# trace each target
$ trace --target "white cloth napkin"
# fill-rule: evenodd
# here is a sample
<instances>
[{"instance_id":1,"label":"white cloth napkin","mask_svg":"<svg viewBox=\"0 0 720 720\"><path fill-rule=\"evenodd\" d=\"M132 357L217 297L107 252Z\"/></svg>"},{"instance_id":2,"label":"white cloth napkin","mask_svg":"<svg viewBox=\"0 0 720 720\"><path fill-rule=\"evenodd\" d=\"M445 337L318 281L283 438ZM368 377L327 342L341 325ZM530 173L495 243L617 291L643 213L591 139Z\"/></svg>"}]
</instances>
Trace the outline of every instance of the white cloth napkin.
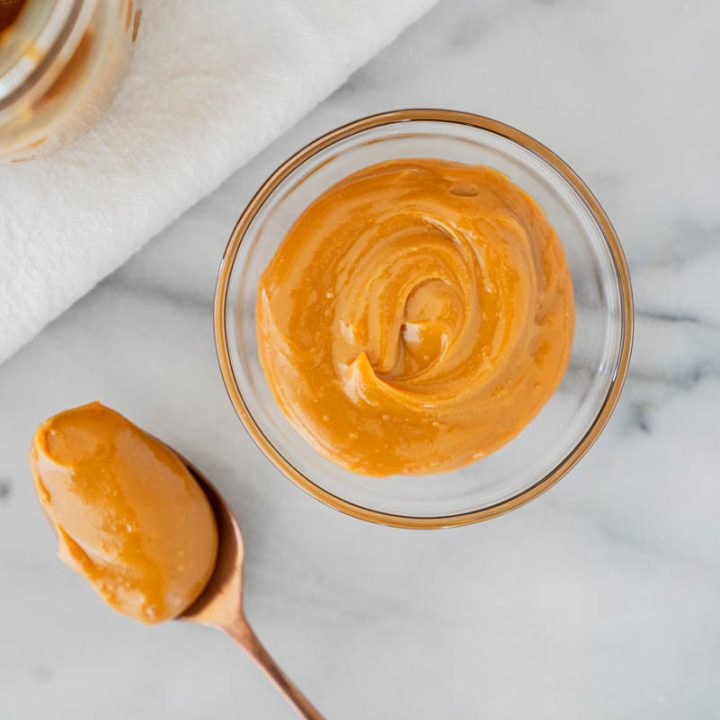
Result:
<instances>
[{"instance_id":1,"label":"white cloth napkin","mask_svg":"<svg viewBox=\"0 0 720 720\"><path fill-rule=\"evenodd\" d=\"M85 136L60 153L37 161L0 168L0 363L186 209L217 187L224 179L342 83L354 71L428 9L436 0L146 0L132 69L108 114Z\"/></svg>"}]
</instances>

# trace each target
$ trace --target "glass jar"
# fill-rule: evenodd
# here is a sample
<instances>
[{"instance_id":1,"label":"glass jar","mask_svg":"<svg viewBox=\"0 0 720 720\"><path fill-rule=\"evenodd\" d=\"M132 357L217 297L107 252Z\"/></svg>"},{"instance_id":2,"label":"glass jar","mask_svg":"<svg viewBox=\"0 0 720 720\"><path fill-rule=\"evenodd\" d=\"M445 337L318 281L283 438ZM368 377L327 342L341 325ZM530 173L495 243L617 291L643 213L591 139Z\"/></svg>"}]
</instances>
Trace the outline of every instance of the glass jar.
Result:
<instances>
[{"instance_id":1,"label":"glass jar","mask_svg":"<svg viewBox=\"0 0 720 720\"><path fill-rule=\"evenodd\" d=\"M112 102L127 72L140 23L142 11L138 0L0 0L0 164L23 162L50 153L68 144L92 126Z\"/></svg>"}]
</instances>

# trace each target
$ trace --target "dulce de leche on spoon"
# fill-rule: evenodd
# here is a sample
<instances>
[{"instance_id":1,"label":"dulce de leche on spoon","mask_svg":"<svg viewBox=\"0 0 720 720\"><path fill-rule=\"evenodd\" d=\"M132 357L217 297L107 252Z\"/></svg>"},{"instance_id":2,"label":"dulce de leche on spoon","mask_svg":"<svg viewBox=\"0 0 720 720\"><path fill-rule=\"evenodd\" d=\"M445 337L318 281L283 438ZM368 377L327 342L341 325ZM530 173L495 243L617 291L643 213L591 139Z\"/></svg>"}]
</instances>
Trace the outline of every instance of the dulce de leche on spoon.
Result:
<instances>
[{"instance_id":1,"label":"dulce de leche on spoon","mask_svg":"<svg viewBox=\"0 0 720 720\"><path fill-rule=\"evenodd\" d=\"M177 618L222 629L246 650L303 717L321 720L321 715L283 673L249 627L242 609L242 538L235 518L209 482L169 447L99 402L61 412L43 423L35 434L30 459L38 497L58 536L60 558L84 577L113 609L149 624Z\"/></svg>"},{"instance_id":2,"label":"dulce de leche on spoon","mask_svg":"<svg viewBox=\"0 0 720 720\"><path fill-rule=\"evenodd\" d=\"M36 433L31 452L31 463L38 497L58 536L60 558L84 577L113 609L147 623L159 622L176 617L194 601L206 585L213 570L217 551L217 528L208 499L174 452L108 407L95 403L59 413L42 424Z\"/></svg>"}]
</instances>

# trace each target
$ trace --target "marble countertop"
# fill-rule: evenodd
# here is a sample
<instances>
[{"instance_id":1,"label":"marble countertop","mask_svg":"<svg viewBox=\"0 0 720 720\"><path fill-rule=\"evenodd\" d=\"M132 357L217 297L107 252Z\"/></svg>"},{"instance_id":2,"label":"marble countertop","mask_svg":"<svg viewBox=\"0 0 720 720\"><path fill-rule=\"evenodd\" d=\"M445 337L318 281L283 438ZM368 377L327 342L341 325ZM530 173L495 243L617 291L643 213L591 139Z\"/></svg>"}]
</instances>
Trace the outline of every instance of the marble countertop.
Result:
<instances>
[{"instance_id":1,"label":"marble countertop","mask_svg":"<svg viewBox=\"0 0 720 720\"><path fill-rule=\"evenodd\" d=\"M701 718L720 717L720 524L716 518L720 489L720 154L717 32L720 6L715 0L573 2L568 0L445 0L292 130L184 216L0 368L0 718L290 718L293 714L244 654L216 632L174 623L148 628L108 611L86 584L57 562L52 534L33 495L25 456L36 423L65 407L100 398L183 450L225 491L242 523L247 549L247 614L271 652L329 718ZM402 106L446 106L493 116L529 132L568 160L600 198L618 230L631 266L636 298L636 344L628 383L612 422L588 456L550 493L508 516L451 532L412 532L376 527L331 511L296 488L267 463L239 425L221 383L212 340L211 304L217 266L230 229L254 189L283 158L318 134L361 115Z\"/></svg>"}]
</instances>

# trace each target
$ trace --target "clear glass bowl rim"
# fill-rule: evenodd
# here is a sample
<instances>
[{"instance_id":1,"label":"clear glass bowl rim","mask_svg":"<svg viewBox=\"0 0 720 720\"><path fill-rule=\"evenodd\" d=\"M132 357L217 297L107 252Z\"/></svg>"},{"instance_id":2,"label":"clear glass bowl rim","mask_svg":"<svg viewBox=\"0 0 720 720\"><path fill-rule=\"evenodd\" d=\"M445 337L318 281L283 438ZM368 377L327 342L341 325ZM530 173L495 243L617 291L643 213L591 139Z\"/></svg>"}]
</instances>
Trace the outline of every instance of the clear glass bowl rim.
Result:
<instances>
[{"instance_id":1,"label":"clear glass bowl rim","mask_svg":"<svg viewBox=\"0 0 720 720\"><path fill-rule=\"evenodd\" d=\"M630 276L626 260L617 235L605 211L590 190L569 165L548 148L524 132L497 120L467 112L444 109L413 108L389 111L361 118L332 130L303 147L280 165L261 186L241 214L232 232L221 261L216 287L214 305L214 337L221 374L230 399L247 432L269 460L290 479L307 492L330 507L357 518L388 526L417 529L433 529L471 524L493 518L517 508L542 494L568 473L586 453L605 427L618 401L629 367L633 337L633 300ZM610 251L621 295L620 322L621 336L620 351L606 396L591 426L569 453L551 471L524 490L501 502L459 514L427 517L407 516L382 512L350 502L324 489L294 467L267 438L248 409L233 373L230 357L227 330L227 298L231 274L238 251L253 218L284 179L316 154L338 142L370 129L403 122L410 123L416 121L431 121L468 126L493 133L515 142L544 160L561 175L583 201L600 228Z\"/></svg>"}]
</instances>

